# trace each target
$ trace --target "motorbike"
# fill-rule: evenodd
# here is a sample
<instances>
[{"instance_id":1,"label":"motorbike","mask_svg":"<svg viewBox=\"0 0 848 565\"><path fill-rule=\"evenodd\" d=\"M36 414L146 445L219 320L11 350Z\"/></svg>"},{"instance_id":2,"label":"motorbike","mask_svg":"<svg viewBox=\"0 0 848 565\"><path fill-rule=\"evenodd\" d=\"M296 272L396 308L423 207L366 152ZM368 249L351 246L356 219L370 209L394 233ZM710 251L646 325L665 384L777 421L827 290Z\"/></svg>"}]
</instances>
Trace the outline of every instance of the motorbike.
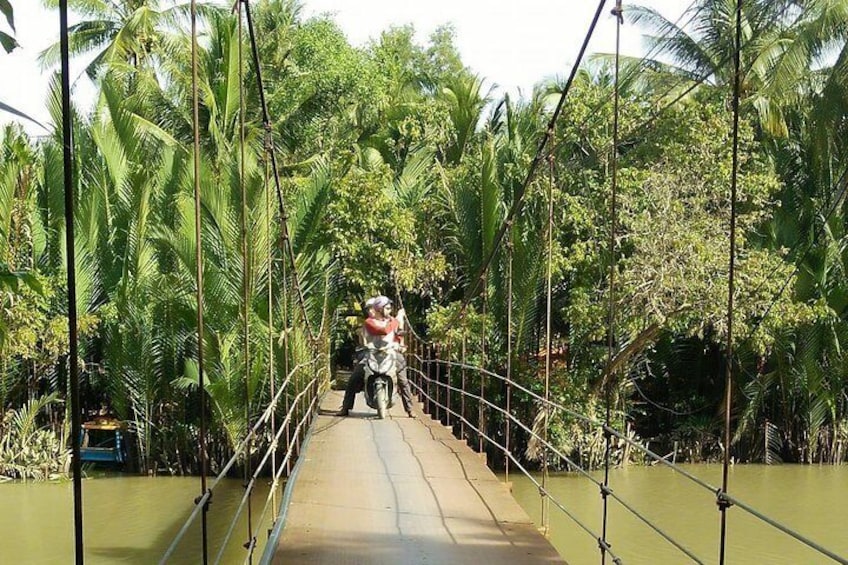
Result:
<instances>
[{"instance_id":1,"label":"motorbike","mask_svg":"<svg viewBox=\"0 0 848 565\"><path fill-rule=\"evenodd\" d=\"M364 392L367 405L377 411L379 419L384 419L388 410L393 406L393 401L398 369L395 347L370 347L366 349L364 361Z\"/></svg>"}]
</instances>

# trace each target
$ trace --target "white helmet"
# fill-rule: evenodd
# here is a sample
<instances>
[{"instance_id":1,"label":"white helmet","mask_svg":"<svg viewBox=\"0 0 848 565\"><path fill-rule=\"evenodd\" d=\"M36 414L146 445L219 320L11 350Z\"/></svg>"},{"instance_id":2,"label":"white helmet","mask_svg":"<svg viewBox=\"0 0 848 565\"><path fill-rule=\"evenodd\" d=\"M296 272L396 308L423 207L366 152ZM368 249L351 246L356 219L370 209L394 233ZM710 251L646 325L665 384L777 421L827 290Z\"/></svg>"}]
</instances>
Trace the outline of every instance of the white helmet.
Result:
<instances>
[{"instance_id":1,"label":"white helmet","mask_svg":"<svg viewBox=\"0 0 848 565\"><path fill-rule=\"evenodd\" d=\"M392 301L387 297L382 295L378 295L380 296L374 297L373 307L378 311L382 310L386 306L392 304Z\"/></svg>"}]
</instances>

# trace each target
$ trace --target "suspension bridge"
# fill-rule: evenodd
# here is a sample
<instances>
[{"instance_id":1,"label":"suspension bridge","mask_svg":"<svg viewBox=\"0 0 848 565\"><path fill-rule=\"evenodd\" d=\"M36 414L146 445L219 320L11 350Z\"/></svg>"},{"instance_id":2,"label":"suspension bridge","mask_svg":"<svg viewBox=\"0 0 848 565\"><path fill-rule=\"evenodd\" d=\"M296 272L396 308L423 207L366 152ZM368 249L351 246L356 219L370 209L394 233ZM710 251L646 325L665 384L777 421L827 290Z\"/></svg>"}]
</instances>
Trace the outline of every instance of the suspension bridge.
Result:
<instances>
[{"instance_id":1,"label":"suspension bridge","mask_svg":"<svg viewBox=\"0 0 848 565\"><path fill-rule=\"evenodd\" d=\"M333 416L341 397L329 388L329 375L319 341L303 315L315 355L312 361L288 368L279 387L271 377L270 403L254 421L227 463L209 477L203 393L198 451L201 463L200 488L194 507L159 562L170 563L189 535L201 534L199 561L220 563L229 544L242 544L244 563L477 563L540 563L569 561L569 555L558 555L546 538L552 513L560 513L597 544L599 562L626 563L609 531L609 508L613 503L636 518L653 534L650 543L667 543L679 552L679 562L714 563L715 555L698 555L618 493L610 478L612 442L624 445L667 467L710 495L719 513L720 543L716 550L720 564L726 560L727 516L730 512L744 513L813 550L822 560L848 564L848 560L734 496L728 483L729 449L725 449L721 485L708 483L612 426L609 386L617 368L614 334L615 270L610 263L609 338L605 377L606 417L602 422L551 399L551 249L553 238L553 199L549 197L547 237L547 307L543 387L534 391L513 379L510 334L505 366L488 366L485 331L472 364L464 318L466 308L475 300L486 310L485 281L497 252L511 249L511 229L531 182L550 160L549 143L590 40L608 2L600 0L574 66L523 182L479 272L474 275L454 324L462 327L462 349L411 332L407 337L406 361L419 403L417 420L393 412L388 420L376 420L355 407L351 418ZM67 0L60 0L62 81L70 337L72 437L80 437L80 412L76 317L73 217L73 163L68 56ZM247 26L266 135L266 160L276 189L286 261L294 287L275 290L294 293L304 305L286 224L287 220L249 0L236 0L234 9ZM598 479L550 441L548 424L557 413L601 434L605 443L604 474ZM210 539L207 524L217 486L260 443L268 445L255 468L247 464L243 494L222 539ZM583 522L565 500L558 500L549 490L549 464L556 462L597 487L600 525ZM195 196L197 255L198 343L203 343L203 258L201 248L200 133L198 122L196 6L191 1ZM741 32L741 0L736 5L735 83L732 110L734 116L729 257L728 335L732 335ZM509 473L521 473L538 488L542 523L534 523L509 494ZM77 564L84 563L82 492L79 445L75 442L73 450L75 548ZM622 6L619 0L612 9L616 24L614 148L619 144L619 46ZM536 443L544 454L540 472L529 468L514 446L516 433ZM614 257L617 213L615 156L612 163L610 254ZM725 446L730 445L732 363L727 363ZM518 399L539 409L531 422L521 417L513 407ZM268 498L255 505L254 486L270 479ZM504 460L505 483L485 465L495 458ZM204 390L203 347L198 348L199 390ZM247 531L236 531L240 518L247 515ZM266 531L256 530L270 515L272 527ZM510 292L506 309L511 320L513 307ZM732 339L728 338L727 358L733 358Z\"/></svg>"}]
</instances>

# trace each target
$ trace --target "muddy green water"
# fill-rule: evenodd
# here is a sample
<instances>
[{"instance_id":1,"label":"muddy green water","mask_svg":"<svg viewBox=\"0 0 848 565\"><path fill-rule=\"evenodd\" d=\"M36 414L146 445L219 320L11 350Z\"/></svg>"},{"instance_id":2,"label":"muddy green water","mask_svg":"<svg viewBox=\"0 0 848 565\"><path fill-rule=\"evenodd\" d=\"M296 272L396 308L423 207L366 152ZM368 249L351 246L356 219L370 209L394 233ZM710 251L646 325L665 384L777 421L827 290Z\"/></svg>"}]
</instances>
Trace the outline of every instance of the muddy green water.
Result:
<instances>
[{"instance_id":1,"label":"muddy green water","mask_svg":"<svg viewBox=\"0 0 848 565\"><path fill-rule=\"evenodd\" d=\"M84 480L84 512L86 564L157 563L191 511L200 486L197 478L106 476ZM848 556L848 467L786 466L735 466L730 473L730 490L738 498L841 555ZM0 564L70 564L73 556L72 484L67 483L0 483ZM673 471L658 467L635 467L611 472L610 484L616 493L683 544L706 563L718 563L719 514L712 495ZM736 508L729 510L728 564L804 564L833 563ZM667 564L690 563L686 557L611 500L608 539L626 564ZM552 495L591 529L600 533L601 509L599 492L586 478L560 474L549 479ZM551 540L570 565L600 563L596 542L551 504ZM211 556L215 557L243 492L240 480L225 481L216 489L209 517ZM538 524L540 516L539 492L527 478L511 474L514 496ZM199 563L200 542L199 521L185 537L172 563ZM245 518L241 518L222 563L242 563L247 552L240 546L247 539ZM711 484L720 484L720 466L690 465L686 469ZM267 497L267 485L258 485L252 501L255 522ZM268 519L256 529L261 555L268 525Z\"/></svg>"},{"instance_id":2,"label":"muddy green water","mask_svg":"<svg viewBox=\"0 0 848 565\"><path fill-rule=\"evenodd\" d=\"M730 470L728 491L738 499L843 557L848 558L848 467L783 465L777 466L737 465ZM718 563L720 519L714 495L683 476L665 467L631 467L610 472L610 486L616 494L683 545L705 563ZM802 564L835 563L735 507L728 511L728 537L727 564ZM610 498L607 539L626 565L692 563L690 559L634 517L617 502ZM549 490L559 502L592 530L601 534L602 504L598 488L586 478L564 474L549 477ZM563 557L572 565L600 563L597 542L552 504L550 508L550 539ZM538 490L526 477L510 474L514 496L538 525L540 519L541 505ZM686 470L710 484L721 485L721 466L687 464Z\"/></svg>"},{"instance_id":3,"label":"muddy green water","mask_svg":"<svg viewBox=\"0 0 848 565\"><path fill-rule=\"evenodd\" d=\"M86 564L154 564L158 562L193 509L193 500L200 492L199 478L107 476L83 481L85 550ZM73 514L73 488L71 483L7 483L0 483L0 565L47 564L65 565L73 563L74 549ZM210 564L214 560L244 491L239 480L225 480L216 487L209 513ZM172 563L179 564L200 563L200 518L181 541ZM241 546L247 539L247 522L244 513L225 552L222 563L241 564L247 553ZM257 485L252 496L253 520L255 524L267 498L268 485ZM270 507L265 523L256 528L258 545L254 555L261 556L270 521Z\"/></svg>"}]
</instances>

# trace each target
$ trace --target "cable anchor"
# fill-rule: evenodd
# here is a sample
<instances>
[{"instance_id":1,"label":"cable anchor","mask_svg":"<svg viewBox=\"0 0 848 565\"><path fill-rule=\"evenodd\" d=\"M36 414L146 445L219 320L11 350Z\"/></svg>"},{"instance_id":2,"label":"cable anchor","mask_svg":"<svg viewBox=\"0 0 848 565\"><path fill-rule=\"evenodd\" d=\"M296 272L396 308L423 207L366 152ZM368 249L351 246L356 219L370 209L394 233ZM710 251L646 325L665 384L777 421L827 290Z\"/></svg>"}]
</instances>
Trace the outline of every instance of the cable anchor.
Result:
<instances>
[{"instance_id":1,"label":"cable anchor","mask_svg":"<svg viewBox=\"0 0 848 565\"><path fill-rule=\"evenodd\" d=\"M206 493L205 493L194 498L194 504L196 505L203 501L205 496L205 501L203 507L203 511L208 511L209 507L212 502L213 492L211 489L207 489Z\"/></svg>"},{"instance_id":2,"label":"cable anchor","mask_svg":"<svg viewBox=\"0 0 848 565\"><path fill-rule=\"evenodd\" d=\"M720 488L716 490L716 503L720 511L724 511L734 505L728 497L728 494Z\"/></svg>"},{"instance_id":3,"label":"cable anchor","mask_svg":"<svg viewBox=\"0 0 848 565\"><path fill-rule=\"evenodd\" d=\"M617 18L619 26L624 24L622 1L618 0L616 3L615 7L611 9L611 14Z\"/></svg>"}]
</instances>

